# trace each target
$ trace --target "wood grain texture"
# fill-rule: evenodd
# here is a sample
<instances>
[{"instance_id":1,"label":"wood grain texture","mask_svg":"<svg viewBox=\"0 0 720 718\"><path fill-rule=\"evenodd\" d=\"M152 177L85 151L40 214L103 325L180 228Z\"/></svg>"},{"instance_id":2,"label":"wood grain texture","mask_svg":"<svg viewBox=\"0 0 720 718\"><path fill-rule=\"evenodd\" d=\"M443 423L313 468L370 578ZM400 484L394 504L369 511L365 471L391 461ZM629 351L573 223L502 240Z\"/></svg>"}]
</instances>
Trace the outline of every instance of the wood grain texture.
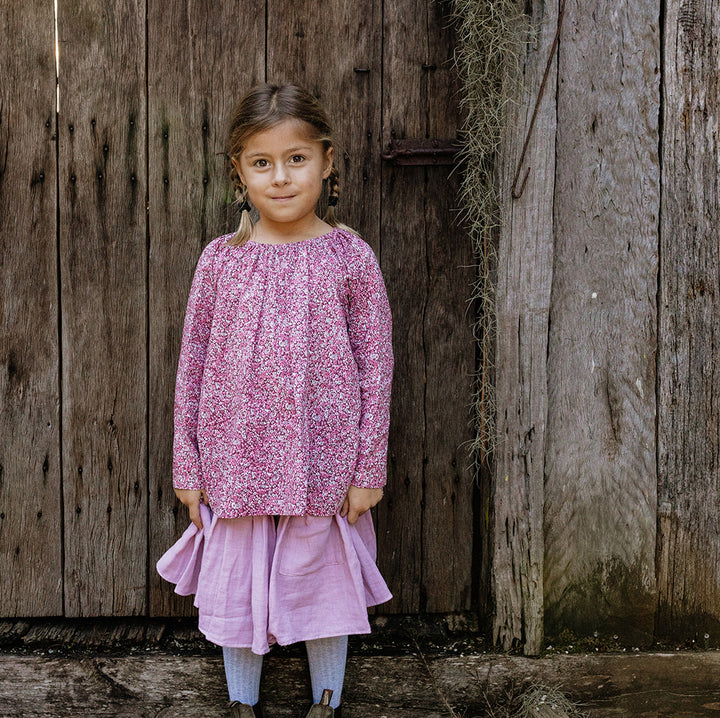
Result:
<instances>
[{"instance_id":1,"label":"wood grain texture","mask_svg":"<svg viewBox=\"0 0 720 718\"><path fill-rule=\"evenodd\" d=\"M545 474L545 606L546 634L567 628L581 632L612 632L637 646L651 641L655 608L656 463L655 444L656 305L659 196L658 128L659 105L659 1L639 0L627 4L569 1L560 46L557 109L558 122L555 203L555 249L548 352L548 417Z\"/></svg>"},{"instance_id":2,"label":"wood grain texture","mask_svg":"<svg viewBox=\"0 0 720 718\"><path fill-rule=\"evenodd\" d=\"M146 439L146 327L145 66L145 8L130 0L85 1L59 5L60 75L59 157L62 312L63 469L65 508L65 609L68 616L141 614L146 610L147 528Z\"/></svg>"},{"instance_id":3,"label":"wood grain texture","mask_svg":"<svg viewBox=\"0 0 720 718\"><path fill-rule=\"evenodd\" d=\"M657 629L660 635L716 634L720 621L720 410L717 397L720 393L720 370L716 361L720 337L720 248L718 244L718 218L720 214L718 119L720 112L720 86L718 82L720 17L716 2L688 0L666 4L663 91L663 188L660 239L660 305L658 456L659 460L658 613Z\"/></svg>"},{"instance_id":4,"label":"wood grain texture","mask_svg":"<svg viewBox=\"0 0 720 718\"><path fill-rule=\"evenodd\" d=\"M96 656L79 659L60 659L52 657L0 656L0 668L3 672L0 695L6 715L39 718L68 714L76 718L107 716L134 718L169 715L178 718L227 715L227 687L225 683L222 658L218 656L141 655L137 656ZM438 675L443 679L453 670L444 663L453 659L442 659L429 665L416 656L373 656L349 659L343 696L352 709L351 718L376 718L383 715L399 718L446 718L448 711L442 695L434 688ZM261 689L266 714L272 718L295 718L310 705L311 695L305 658L272 655L265 659Z\"/></svg>"},{"instance_id":5,"label":"wood grain texture","mask_svg":"<svg viewBox=\"0 0 720 718\"><path fill-rule=\"evenodd\" d=\"M340 175L341 190L337 213L341 221L354 228L379 254L380 208L380 127L381 39L382 3L378 0L360 3L344 0L328 5L309 0L289 3L282 0L267 0L267 81L276 84L291 82L300 84L317 97L330 117L338 145L336 149L335 162Z\"/></svg>"},{"instance_id":6,"label":"wood grain texture","mask_svg":"<svg viewBox=\"0 0 720 718\"><path fill-rule=\"evenodd\" d=\"M59 377L56 192L57 167L55 137L56 78L52 3L4 3L0 11L0 60L3 78L0 84L0 269L4 286L0 302L0 517L0 571L3 577L0 595L0 615L57 615L62 613L61 514L59 411Z\"/></svg>"},{"instance_id":7,"label":"wood grain texture","mask_svg":"<svg viewBox=\"0 0 720 718\"><path fill-rule=\"evenodd\" d=\"M553 207L555 180L555 153L557 60L553 61L524 162L520 179L530 167L526 188L520 199L513 199L511 189L557 27L558 7L539 0L533 3L529 23L538 30L527 38L525 54L520 59L520 77L509 76L506 81L513 90L514 101L507 104L506 129L499 154L498 176L501 212L496 299L497 327L496 358L497 446L495 457L492 583L495 599L494 638L506 650L523 642L525 654L537 654L543 646L543 523L545 442L547 421L547 344L553 257Z\"/></svg>"},{"instance_id":8,"label":"wood grain texture","mask_svg":"<svg viewBox=\"0 0 720 718\"><path fill-rule=\"evenodd\" d=\"M382 264L394 317L395 374L392 400L388 490L385 502L379 507L380 564L396 596L388 609L401 612L454 610L469 606L471 589L472 540L472 480L467 468L469 461L463 444L469 440L469 401L475 352L465 308L472 278L470 243L465 233L451 222L457 181L448 181L448 167L395 167L383 166ZM439 137L443 139L455 137L458 123L454 81L447 63L453 42L439 4L410 0L385 6L384 29L383 137L385 146L392 139Z\"/></svg>"},{"instance_id":9,"label":"wood grain texture","mask_svg":"<svg viewBox=\"0 0 720 718\"><path fill-rule=\"evenodd\" d=\"M420 167L395 167L383 165L381 194L383 198L381 263L393 315L394 371L388 456L388 483L383 501L377 511L380 567L395 598L382 609L397 612L418 612L425 601L422 589L422 521L425 480L425 408L426 378L423 319L428 295L427 246L425 239L425 201L420 189L424 186L427 169ZM417 15L423 2L386 3L383 21L384 42L383 71L383 146L392 139L423 137L427 133L425 111L425 74L422 70L427 48L427 31L425 25L416 26Z\"/></svg>"},{"instance_id":10,"label":"wood grain texture","mask_svg":"<svg viewBox=\"0 0 720 718\"><path fill-rule=\"evenodd\" d=\"M533 684L560 686L567 697L582 704L584 714L591 718L636 717L649 714L655 718L693 718L711 716L720 697L717 681L720 659L718 652L685 651L674 654L665 653L570 655L549 656L540 661L514 655L478 654L448 657L391 655L349 657L343 694L351 711L344 714L350 718L447 718L453 712L473 716L490 715L488 703L500 711L507 707L508 682L519 675ZM61 657L42 655L0 655L0 700L6 715L27 718L54 718L62 714L80 718L116 717L147 718L171 715L175 718L222 715L227 696L221 656L184 656L152 651L136 655ZM261 690L266 714L274 718L298 718L298 706L309 703L306 660L272 653L265 660Z\"/></svg>"},{"instance_id":11,"label":"wood grain texture","mask_svg":"<svg viewBox=\"0 0 720 718\"><path fill-rule=\"evenodd\" d=\"M417 189L424 197L424 237L405 237L407 249L412 252L418 239L426 243L428 285L423 321L426 378L425 395L425 444L426 454L423 522L423 588L425 600L422 610L432 612L467 610L471 607L472 588L473 518L473 476L469 451L472 434L470 402L475 364L475 345L471 328L473 307L467 307L474 275L471 240L457 220L456 212L460 169L445 167L427 167L424 186ZM424 9L428 45L427 49L424 91L427 105L427 134L432 138L452 139L457 136L460 123L458 105L458 80L451 63L455 38L442 3L429 2Z\"/></svg>"},{"instance_id":12,"label":"wood grain texture","mask_svg":"<svg viewBox=\"0 0 720 718\"><path fill-rule=\"evenodd\" d=\"M200 252L210 239L235 229L238 218L231 205L235 198L226 171L225 156L227 133L234 106L248 89L264 79L265 51L264 1L256 0L238 5L213 1L201 4L179 0L161 3L154 0L148 4L149 222L150 237L149 290L150 447L149 464L149 499L150 615L186 615L192 611L192 599L176 596L171 585L159 578L154 568L157 559L177 539L188 524L187 510L175 499L172 487L173 410L175 379L186 304L192 275ZM239 38L253 38L254 42L241 42Z\"/></svg>"}]
</instances>

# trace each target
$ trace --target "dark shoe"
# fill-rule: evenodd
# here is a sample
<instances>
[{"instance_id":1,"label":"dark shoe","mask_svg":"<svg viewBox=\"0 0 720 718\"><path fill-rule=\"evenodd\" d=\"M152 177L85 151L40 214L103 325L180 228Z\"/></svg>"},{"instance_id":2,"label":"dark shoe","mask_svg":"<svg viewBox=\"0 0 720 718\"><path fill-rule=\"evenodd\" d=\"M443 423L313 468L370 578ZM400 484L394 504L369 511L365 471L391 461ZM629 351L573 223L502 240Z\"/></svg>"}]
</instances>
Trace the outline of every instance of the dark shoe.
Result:
<instances>
[{"instance_id":1,"label":"dark shoe","mask_svg":"<svg viewBox=\"0 0 720 718\"><path fill-rule=\"evenodd\" d=\"M230 714L231 718L261 718L261 712L256 713L253 707L247 704L241 703L238 701L233 701L229 703ZM259 707L259 705L254 707Z\"/></svg>"},{"instance_id":2,"label":"dark shoe","mask_svg":"<svg viewBox=\"0 0 720 718\"><path fill-rule=\"evenodd\" d=\"M329 689L324 689L321 700L319 704L314 704L311 708L306 718L341 718L341 708L333 709L329 704L333 691Z\"/></svg>"}]
</instances>

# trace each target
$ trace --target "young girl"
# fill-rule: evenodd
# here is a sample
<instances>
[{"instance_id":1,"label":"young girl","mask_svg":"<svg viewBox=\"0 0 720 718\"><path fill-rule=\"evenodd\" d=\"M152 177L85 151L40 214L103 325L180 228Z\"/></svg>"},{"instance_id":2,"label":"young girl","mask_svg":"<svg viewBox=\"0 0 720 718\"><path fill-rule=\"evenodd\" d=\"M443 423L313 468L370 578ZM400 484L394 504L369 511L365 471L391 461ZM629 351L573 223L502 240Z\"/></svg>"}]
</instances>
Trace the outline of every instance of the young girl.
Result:
<instances>
[{"instance_id":1,"label":"young girl","mask_svg":"<svg viewBox=\"0 0 720 718\"><path fill-rule=\"evenodd\" d=\"M249 92L236 107L228 141L232 178L242 217L237 233L213 240L200 256L189 297L176 385L173 483L178 499L187 506L192 525L158 563L159 574L176 584L178 594L195 594L200 630L223 650L232 716L259 716L258 702L262 657L273 643L306 642L314 702L307 717L339 716L348 634L369 633L367 609L392 597L375 564L375 537L369 510L381 500L385 481L392 359L390 310L379 266L369 245L334 218L339 186L329 123L317 101L300 87L260 85ZM328 208L323 220L315 212L325 181L328 186ZM257 211L258 222L250 221L251 206Z\"/></svg>"}]
</instances>

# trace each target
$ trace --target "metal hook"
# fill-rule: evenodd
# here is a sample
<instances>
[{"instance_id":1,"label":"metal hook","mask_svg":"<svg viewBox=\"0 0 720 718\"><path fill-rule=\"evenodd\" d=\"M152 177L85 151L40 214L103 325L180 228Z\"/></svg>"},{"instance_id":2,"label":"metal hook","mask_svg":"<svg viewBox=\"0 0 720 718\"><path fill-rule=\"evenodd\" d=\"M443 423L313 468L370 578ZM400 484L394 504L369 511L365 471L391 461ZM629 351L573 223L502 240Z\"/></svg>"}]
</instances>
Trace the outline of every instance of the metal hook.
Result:
<instances>
[{"instance_id":1,"label":"metal hook","mask_svg":"<svg viewBox=\"0 0 720 718\"><path fill-rule=\"evenodd\" d=\"M519 190L517 188L518 182L531 136L538 112L540 103L544 93L552 62L558 46L565 10L566 0L563 0L559 15L557 28L553 44L547 62L545 70L529 127L527 133L514 179L511 189L511 195L513 199L519 199L523 194L530 171L530 166L526 171Z\"/></svg>"}]
</instances>

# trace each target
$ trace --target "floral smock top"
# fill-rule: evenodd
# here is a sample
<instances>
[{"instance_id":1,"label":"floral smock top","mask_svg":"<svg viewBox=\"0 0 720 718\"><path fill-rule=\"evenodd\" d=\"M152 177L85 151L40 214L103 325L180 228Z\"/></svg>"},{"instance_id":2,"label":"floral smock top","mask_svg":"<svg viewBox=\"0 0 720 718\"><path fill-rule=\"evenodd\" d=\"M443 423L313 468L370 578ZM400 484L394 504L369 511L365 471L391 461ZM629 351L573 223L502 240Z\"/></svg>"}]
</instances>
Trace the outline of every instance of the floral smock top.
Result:
<instances>
[{"instance_id":1,"label":"floral smock top","mask_svg":"<svg viewBox=\"0 0 720 718\"><path fill-rule=\"evenodd\" d=\"M392 366L391 319L385 287L377 260L368 244L348 231L334 229L330 233L300 242L275 245L249 241L242 247L228 246L229 235L211 241L199 259L189 296L176 384L173 483L179 489L204 489L215 514L223 518L253 515L333 515L339 511L350 484L373 489L385 485Z\"/></svg>"}]
</instances>

